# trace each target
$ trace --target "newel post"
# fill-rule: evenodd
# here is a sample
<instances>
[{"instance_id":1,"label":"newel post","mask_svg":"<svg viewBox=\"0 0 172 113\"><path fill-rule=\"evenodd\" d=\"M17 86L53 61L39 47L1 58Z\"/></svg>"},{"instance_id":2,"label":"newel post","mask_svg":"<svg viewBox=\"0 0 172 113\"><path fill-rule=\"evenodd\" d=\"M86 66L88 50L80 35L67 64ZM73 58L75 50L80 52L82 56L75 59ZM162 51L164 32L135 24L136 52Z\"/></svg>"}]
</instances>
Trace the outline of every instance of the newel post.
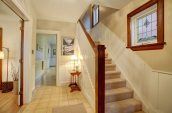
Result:
<instances>
[{"instance_id":1,"label":"newel post","mask_svg":"<svg viewBox=\"0 0 172 113\"><path fill-rule=\"evenodd\" d=\"M105 113L105 49L106 49L104 45L98 45L97 47L96 62L96 113Z\"/></svg>"}]
</instances>

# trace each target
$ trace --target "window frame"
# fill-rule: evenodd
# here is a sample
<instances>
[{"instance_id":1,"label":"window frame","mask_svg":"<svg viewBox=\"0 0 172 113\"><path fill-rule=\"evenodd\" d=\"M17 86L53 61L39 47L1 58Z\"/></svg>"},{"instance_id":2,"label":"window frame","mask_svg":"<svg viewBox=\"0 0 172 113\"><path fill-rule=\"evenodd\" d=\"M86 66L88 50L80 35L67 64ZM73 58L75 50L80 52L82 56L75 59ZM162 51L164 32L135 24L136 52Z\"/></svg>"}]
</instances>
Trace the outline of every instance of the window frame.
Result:
<instances>
[{"instance_id":1,"label":"window frame","mask_svg":"<svg viewBox=\"0 0 172 113\"><path fill-rule=\"evenodd\" d=\"M92 8L92 27L94 27L99 23L100 19L100 10L99 5L93 5ZM96 6L98 9L98 22L96 23L94 23L94 10Z\"/></svg>"},{"instance_id":2,"label":"window frame","mask_svg":"<svg viewBox=\"0 0 172 113\"><path fill-rule=\"evenodd\" d=\"M127 48L129 48L133 50L133 51L150 50L163 49L165 43L164 40L164 0L150 0L150 1L138 8L133 11L127 15ZM154 5L157 4L157 43L146 44L142 45L132 45L133 40L132 37L132 31L131 26L132 20L131 22L132 17L145 10L149 8Z\"/></svg>"}]
</instances>

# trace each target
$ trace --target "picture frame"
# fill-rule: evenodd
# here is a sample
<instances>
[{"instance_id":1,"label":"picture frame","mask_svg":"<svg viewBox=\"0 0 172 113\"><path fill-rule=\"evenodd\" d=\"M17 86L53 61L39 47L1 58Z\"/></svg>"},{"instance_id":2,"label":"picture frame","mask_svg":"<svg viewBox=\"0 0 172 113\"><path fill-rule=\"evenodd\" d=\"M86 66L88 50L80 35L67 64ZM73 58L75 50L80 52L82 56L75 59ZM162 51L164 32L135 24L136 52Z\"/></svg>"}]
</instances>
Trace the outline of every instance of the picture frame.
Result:
<instances>
[{"instance_id":1,"label":"picture frame","mask_svg":"<svg viewBox=\"0 0 172 113\"><path fill-rule=\"evenodd\" d=\"M62 38L62 55L66 56L70 55L74 55L74 38L73 38L69 36L65 36L63 37Z\"/></svg>"}]
</instances>

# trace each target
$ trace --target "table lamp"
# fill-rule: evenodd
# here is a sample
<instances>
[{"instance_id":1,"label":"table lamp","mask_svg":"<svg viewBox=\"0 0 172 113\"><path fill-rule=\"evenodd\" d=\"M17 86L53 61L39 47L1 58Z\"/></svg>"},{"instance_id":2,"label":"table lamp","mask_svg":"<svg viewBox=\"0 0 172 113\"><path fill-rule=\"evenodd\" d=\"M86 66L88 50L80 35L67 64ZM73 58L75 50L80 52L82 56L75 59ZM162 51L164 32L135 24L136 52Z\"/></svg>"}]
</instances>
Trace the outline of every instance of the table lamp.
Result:
<instances>
[{"instance_id":1,"label":"table lamp","mask_svg":"<svg viewBox=\"0 0 172 113\"><path fill-rule=\"evenodd\" d=\"M77 59L78 59L76 55L72 55L71 60L75 61L74 62L73 67L73 71L76 71L76 63Z\"/></svg>"}]
</instances>

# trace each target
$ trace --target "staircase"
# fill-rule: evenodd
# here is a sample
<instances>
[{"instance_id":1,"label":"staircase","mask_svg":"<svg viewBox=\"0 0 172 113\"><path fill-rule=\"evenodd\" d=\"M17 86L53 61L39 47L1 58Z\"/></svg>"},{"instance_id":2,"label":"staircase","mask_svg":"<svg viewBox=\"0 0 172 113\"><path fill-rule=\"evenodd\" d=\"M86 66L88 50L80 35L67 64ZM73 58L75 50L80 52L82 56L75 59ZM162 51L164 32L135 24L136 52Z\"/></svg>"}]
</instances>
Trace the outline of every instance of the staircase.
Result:
<instances>
[{"instance_id":1,"label":"staircase","mask_svg":"<svg viewBox=\"0 0 172 113\"><path fill-rule=\"evenodd\" d=\"M126 80L120 77L121 73L121 72L116 70L116 65L114 64L112 64L112 59L110 58L108 58L108 54L106 54L105 63L105 90L106 88L105 95L105 113L145 113L142 110L142 103L138 100L134 99L133 96L134 93L132 89L126 87Z\"/></svg>"}]
</instances>

